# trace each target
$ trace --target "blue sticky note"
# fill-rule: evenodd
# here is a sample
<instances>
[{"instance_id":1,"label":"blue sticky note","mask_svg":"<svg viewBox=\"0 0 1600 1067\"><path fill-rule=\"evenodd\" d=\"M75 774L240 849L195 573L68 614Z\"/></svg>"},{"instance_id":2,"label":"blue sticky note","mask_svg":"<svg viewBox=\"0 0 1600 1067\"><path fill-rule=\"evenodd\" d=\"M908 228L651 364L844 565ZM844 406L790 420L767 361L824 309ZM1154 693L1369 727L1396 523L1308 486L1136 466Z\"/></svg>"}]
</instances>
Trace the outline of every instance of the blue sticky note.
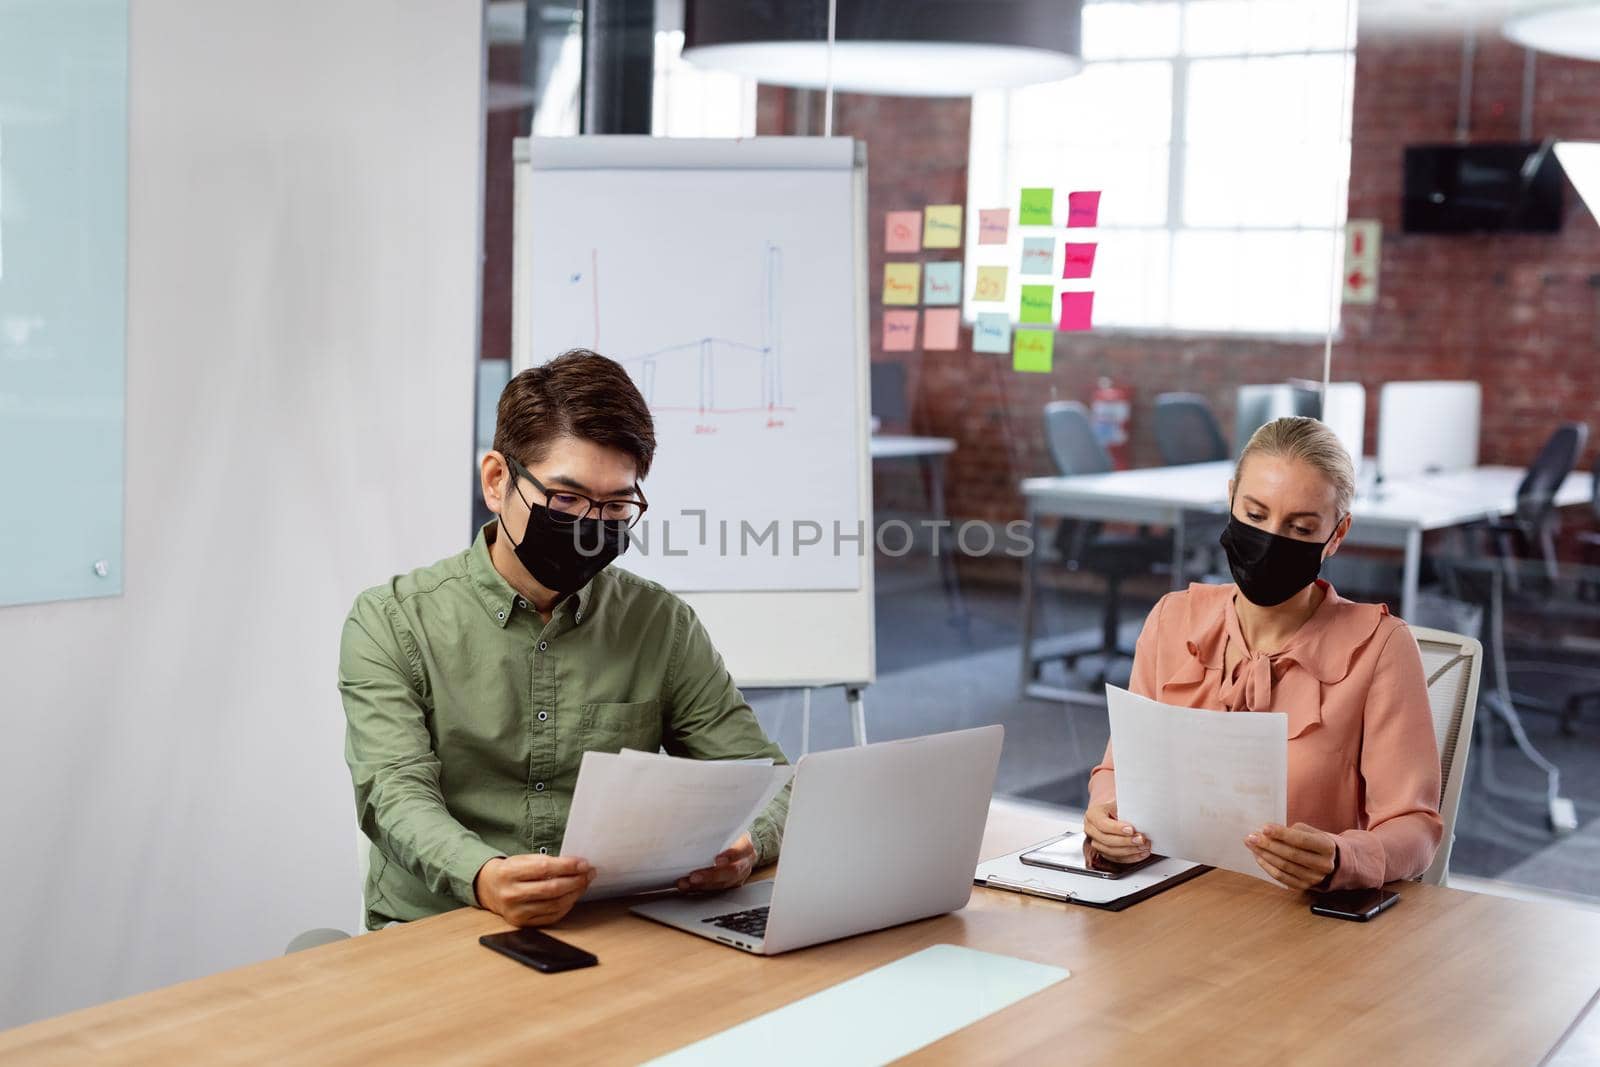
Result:
<instances>
[{"instance_id":1,"label":"blue sticky note","mask_svg":"<svg viewBox=\"0 0 1600 1067\"><path fill-rule=\"evenodd\" d=\"M1008 315L1002 312L980 312L977 316L973 336L973 351L1004 354L1011 352L1011 325Z\"/></svg>"},{"instance_id":2,"label":"blue sticky note","mask_svg":"<svg viewBox=\"0 0 1600 1067\"><path fill-rule=\"evenodd\" d=\"M962 264L959 260L951 262L929 262L924 264L924 285L923 304L928 305L952 305L959 304L961 299Z\"/></svg>"},{"instance_id":3,"label":"blue sticky note","mask_svg":"<svg viewBox=\"0 0 1600 1067\"><path fill-rule=\"evenodd\" d=\"M1053 273L1055 239L1044 235L1043 237L1027 237L1023 239L1020 273L1027 275L1048 275Z\"/></svg>"}]
</instances>

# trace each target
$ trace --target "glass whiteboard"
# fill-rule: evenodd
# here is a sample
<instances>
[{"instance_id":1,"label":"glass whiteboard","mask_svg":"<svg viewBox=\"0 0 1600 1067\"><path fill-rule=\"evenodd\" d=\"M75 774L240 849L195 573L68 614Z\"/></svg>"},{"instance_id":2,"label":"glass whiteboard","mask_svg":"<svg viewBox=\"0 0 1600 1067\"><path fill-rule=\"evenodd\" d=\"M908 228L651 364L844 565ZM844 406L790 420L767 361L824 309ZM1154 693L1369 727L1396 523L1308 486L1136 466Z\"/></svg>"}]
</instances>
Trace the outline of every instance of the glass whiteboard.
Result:
<instances>
[{"instance_id":1,"label":"glass whiteboard","mask_svg":"<svg viewBox=\"0 0 1600 1067\"><path fill-rule=\"evenodd\" d=\"M122 591L123 549L128 17L126 0L8 0L0 3L0 605L112 595Z\"/></svg>"}]
</instances>

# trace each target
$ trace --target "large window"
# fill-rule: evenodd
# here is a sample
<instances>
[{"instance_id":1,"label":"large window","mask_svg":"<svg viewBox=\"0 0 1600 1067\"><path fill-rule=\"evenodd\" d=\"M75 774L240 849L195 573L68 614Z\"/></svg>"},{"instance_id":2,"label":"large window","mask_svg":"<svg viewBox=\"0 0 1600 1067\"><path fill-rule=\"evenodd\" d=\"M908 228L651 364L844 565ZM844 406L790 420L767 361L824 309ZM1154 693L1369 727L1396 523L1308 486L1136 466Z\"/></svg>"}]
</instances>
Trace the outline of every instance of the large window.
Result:
<instances>
[{"instance_id":1,"label":"large window","mask_svg":"<svg viewBox=\"0 0 1600 1067\"><path fill-rule=\"evenodd\" d=\"M1321 335L1336 322L1335 286L1346 207L1354 36L1354 0L1089 0L1084 9L1085 70L1061 82L977 95L972 112L969 209L1016 205L1020 188L1033 186L1102 191L1094 278L1063 287L1094 288L1096 325L1137 329ZM1015 230L1010 249L971 256L975 263L1018 261ZM1011 285L1013 318L1019 286Z\"/></svg>"}]
</instances>

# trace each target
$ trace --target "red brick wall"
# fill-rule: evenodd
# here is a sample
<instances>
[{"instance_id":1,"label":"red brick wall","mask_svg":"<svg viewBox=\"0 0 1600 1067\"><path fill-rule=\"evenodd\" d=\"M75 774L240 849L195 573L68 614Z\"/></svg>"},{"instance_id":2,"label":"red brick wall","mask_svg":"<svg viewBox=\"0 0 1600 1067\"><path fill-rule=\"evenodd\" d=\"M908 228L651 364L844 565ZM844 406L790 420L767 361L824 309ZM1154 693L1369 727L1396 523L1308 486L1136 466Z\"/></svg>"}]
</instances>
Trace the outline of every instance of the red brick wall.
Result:
<instances>
[{"instance_id":1,"label":"red brick wall","mask_svg":"<svg viewBox=\"0 0 1600 1067\"><path fill-rule=\"evenodd\" d=\"M1564 229L1555 236L1409 236L1399 233L1402 147L1409 143L1450 141L1454 138L1462 48L1460 38L1395 38L1362 31L1357 48L1350 216L1381 219L1385 230L1378 305L1345 308L1343 337L1335 347L1334 377L1367 385L1369 450L1375 446L1378 389L1385 381L1430 378L1479 379L1484 391L1482 458L1485 463L1526 463L1557 420L1586 420L1600 436L1600 288L1600 229L1570 188ZM972 353L967 332L958 351L907 354L913 431L958 439L948 467L950 513L1006 521L1020 514L1016 477L1050 470L1039 424L1042 404L1051 398L1086 398L1100 376L1107 375L1135 389L1133 460L1138 465L1158 462L1150 426L1154 396L1169 390L1193 390L1209 396L1225 427L1231 427L1235 385L1321 375L1322 345L1239 338L1059 334L1051 375L1017 374L1004 357ZM837 98L834 131L868 141L874 359L907 358L877 350L884 211L965 200L970 109L966 100L842 96ZM1600 139L1600 65L1539 57L1532 137ZM1486 34L1475 59L1471 133L1474 140L1519 140L1523 52ZM760 133L820 132L820 99L763 86L758 120ZM900 490L880 478L880 497L894 501Z\"/></svg>"}]
</instances>

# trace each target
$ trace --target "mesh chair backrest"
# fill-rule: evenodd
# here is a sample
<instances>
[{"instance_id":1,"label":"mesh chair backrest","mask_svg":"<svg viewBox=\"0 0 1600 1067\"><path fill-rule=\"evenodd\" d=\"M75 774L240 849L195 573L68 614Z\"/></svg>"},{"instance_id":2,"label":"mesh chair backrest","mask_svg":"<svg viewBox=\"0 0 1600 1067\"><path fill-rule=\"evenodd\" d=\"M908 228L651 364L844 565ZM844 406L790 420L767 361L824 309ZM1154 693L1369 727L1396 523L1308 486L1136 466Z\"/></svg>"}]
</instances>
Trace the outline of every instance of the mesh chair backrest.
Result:
<instances>
[{"instance_id":1,"label":"mesh chair backrest","mask_svg":"<svg viewBox=\"0 0 1600 1067\"><path fill-rule=\"evenodd\" d=\"M1574 466L1586 442L1587 426L1581 423L1564 423L1551 434L1529 468L1517 491L1517 517L1526 521L1539 521L1551 511L1556 494Z\"/></svg>"},{"instance_id":2,"label":"mesh chair backrest","mask_svg":"<svg viewBox=\"0 0 1600 1067\"><path fill-rule=\"evenodd\" d=\"M1596 519L1600 519L1600 454L1597 454L1592 467L1593 495L1591 508Z\"/></svg>"},{"instance_id":3,"label":"mesh chair backrest","mask_svg":"<svg viewBox=\"0 0 1600 1067\"><path fill-rule=\"evenodd\" d=\"M1167 465L1180 465L1228 460L1230 454L1219 425L1207 401L1195 393L1170 393L1157 396L1154 426L1157 443L1163 462Z\"/></svg>"},{"instance_id":4,"label":"mesh chair backrest","mask_svg":"<svg viewBox=\"0 0 1600 1067\"><path fill-rule=\"evenodd\" d=\"M1468 757L1482 662L1482 645L1475 639L1443 631L1412 627L1421 654L1441 766L1440 816L1444 824L1444 834L1432 865L1421 879L1432 884L1444 884Z\"/></svg>"},{"instance_id":5,"label":"mesh chair backrest","mask_svg":"<svg viewBox=\"0 0 1600 1067\"><path fill-rule=\"evenodd\" d=\"M1105 448L1095 436L1088 411L1083 404L1073 401L1053 401L1044 406L1044 427L1047 446L1060 474L1069 475L1103 473L1112 470L1112 462Z\"/></svg>"}]
</instances>

